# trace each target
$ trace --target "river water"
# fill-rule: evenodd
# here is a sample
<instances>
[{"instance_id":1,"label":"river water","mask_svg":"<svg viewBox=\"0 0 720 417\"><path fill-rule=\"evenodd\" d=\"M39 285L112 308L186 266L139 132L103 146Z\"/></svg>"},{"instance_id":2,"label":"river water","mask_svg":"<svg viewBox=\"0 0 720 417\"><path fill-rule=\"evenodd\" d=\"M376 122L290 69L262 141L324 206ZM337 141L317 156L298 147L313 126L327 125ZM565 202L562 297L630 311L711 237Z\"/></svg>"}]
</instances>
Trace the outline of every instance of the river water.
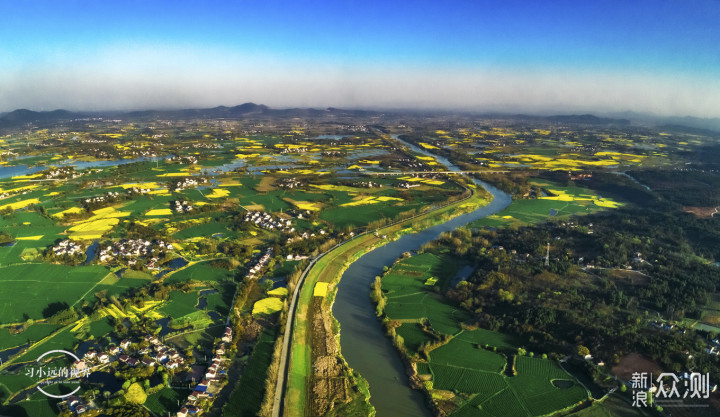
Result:
<instances>
[{"instance_id":1,"label":"river water","mask_svg":"<svg viewBox=\"0 0 720 417\"><path fill-rule=\"evenodd\" d=\"M150 161L155 162L164 157L139 157L141 158L108 160L88 161L78 161L70 159L59 161L51 161L46 165L41 165L30 167L26 164L6 166L0 166L0 179L5 178L9 178L15 176L26 175L49 169L52 166L59 167L70 166L74 166L77 171L89 168L99 168L115 166L138 162Z\"/></svg>"},{"instance_id":2,"label":"river water","mask_svg":"<svg viewBox=\"0 0 720 417\"><path fill-rule=\"evenodd\" d=\"M392 265L403 252L417 250L424 244L437 238L443 232L451 231L468 223L498 212L510 204L511 196L486 183L476 180L476 184L481 185L494 197L491 203L472 212L460 216L441 224L413 234L406 235L366 254L353 263L342 275L333 307L333 314L341 325L340 340L342 353L351 368L358 372L369 382L371 397L370 401L376 410L378 417L393 416L430 416L431 414L426 407L421 393L410 388L404 367L399 355L385 335L375 315L375 308L369 297L370 286L376 276L381 275L383 267ZM445 158L432 154L406 142L400 141L413 150L435 158L453 171L460 170Z\"/></svg>"}]
</instances>

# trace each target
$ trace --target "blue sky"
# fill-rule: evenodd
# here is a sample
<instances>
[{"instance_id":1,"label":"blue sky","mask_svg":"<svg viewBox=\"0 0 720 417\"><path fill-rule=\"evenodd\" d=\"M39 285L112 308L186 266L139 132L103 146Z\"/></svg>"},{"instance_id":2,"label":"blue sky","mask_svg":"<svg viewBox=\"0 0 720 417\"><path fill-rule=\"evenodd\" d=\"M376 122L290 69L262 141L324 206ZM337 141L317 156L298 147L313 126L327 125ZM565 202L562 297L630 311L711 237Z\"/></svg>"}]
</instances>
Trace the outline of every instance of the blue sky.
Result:
<instances>
[{"instance_id":1,"label":"blue sky","mask_svg":"<svg viewBox=\"0 0 720 417\"><path fill-rule=\"evenodd\" d=\"M0 112L20 107L36 108L107 109L232 105L251 100L275 106L407 107L542 112L631 110L670 114L720 117L720 2L715 0L597 1L300 1L172 2L0 1Z\"/></svg>"}]
</instances>

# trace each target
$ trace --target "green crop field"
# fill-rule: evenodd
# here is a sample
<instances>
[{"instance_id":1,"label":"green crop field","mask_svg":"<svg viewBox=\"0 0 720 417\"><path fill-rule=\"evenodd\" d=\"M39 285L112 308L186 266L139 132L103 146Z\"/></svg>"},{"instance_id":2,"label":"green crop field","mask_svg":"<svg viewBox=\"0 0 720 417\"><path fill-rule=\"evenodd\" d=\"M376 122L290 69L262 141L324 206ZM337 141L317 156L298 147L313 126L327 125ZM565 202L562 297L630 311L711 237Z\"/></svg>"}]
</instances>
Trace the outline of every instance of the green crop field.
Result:
<instances>
[{"instance_id":1,"label":"green crop field","mask_svg":"<svg viewBox=\"0 0 720 417\"><path fill-rule=\"evenodd\" d=\"M29 339L32 342L37 342L50 334L59 328L59 326L39 323L32 325L20 333L14 334L10 334L9 328L0 328L0 350L4 350L10 348L26 344Z\"/></svg>"},{"instance_id":2,"label":"green crop field","mask_svg":"<svg viewBox=\"0 0 720 417\"><path fill-rule=\"evenodd\" d=\"M199 263L188 266L174 273L164 280L166 282L171 283L189 281L187 280L204 281L213 281L234 280L234 271L230 271L210 266L208 262L199 262Z\"/></svg>"},{"instance_id":3,"label":"green crop field","mask_svg":"<svg viewBox=\"0 0 720 417\"><path fill-rule=\"evenodd\" d=\"M517 358L516 368L518 375L508 381L515 392L519 393L527 408L534 415L543 415L582 401L587 398L586 389L580 385L556 363L548 360L521 356ZM552 380L564 380L574 383L568 388L558 388L552 384Z\"/></svg>"},{"instance_id":4,"label":"green crop field","mask_svg":"<svg viewBox=\"0 0 720 417\"><path fill-rule=\"evenodd\" d=\"M180 291L174 291L170 293L169 300L159 310L163 313L172 318L179 318L198 311L196 308L198 301L198 293L195 291L187 293L184 293Z\"/></svg>"},{"instance_id":5,"label":"green crop field","mask_svg":"<svg viewBox=\"0 0 720 417\"><path fill-rule=\"evenodd\" d=\"M107 317L90 323L89 334L93 336L97 339L112 332L114 328L110 324Z\"/></svg>"},{"instance_id":6,"label":"green crop field","mask_svg":"<svg viewBox=\"0 0 720 417\"><path fill-rule=\"evenodd\" d=\"M222 238L233 238L237 236L238 233L228 228L228 223L222 222L212 222L210 223L200 224L183 229L174 234L173 237L180 239L185 239L195 237L210 237L217 234L222 234Z\"/></svg>"},{"instance_id":7,"label":"green crop field","mask_svg":"<svg viewBox=\"0 0 720 417\"><path fill-rule=\"evenodd\" d=\"M463 341L454 337L451 341L431 351L430 356L431 363L453 366L499 373L504 369L506 361L501 355L475 346L474 344Z\"/></svg>"},{"instance_id":8,"label":"green crop field","mask_svg":"<svg viewBox=\"0 0 720 417\"><path fill-rule=\"evenodd\" d=\"M0 267L0 284L4 288L0 295L0 322L5 323L25 321L24 315L34 319L43 319L43 311L50 303L64 303L72 305L106 276L108 275L108 270L102 267L94 266L71 267L62 265L38 264L23 264ZM20 304L15 303L20 293L24 302Z\"/></svg>"},{"instance_id":9,"label":"green crop field","mask_svg":"<svg viewBox=\"0 0 720 417\"><path fill-rule=\"evenodd\" d=\"M228 314L230 305L236 290L236 286L232 283L226 283L221 285L217 285L217 292L215 293L203 295L206 299L207 303L206 310L213 310L218 312L224 316Z\"/></svg>"},{"instance_id":10,"label":"green crop field","mask_svg":"<svg viewBox=\"0 0 720 417\"><path fill-rule=\"evenodd\" d=\"M437 278L439 282L446 281L448 277L452 277L457 269L456 265L447 262L441 257L431 254L421 254L398 262L382 279L382 289L386 293L387 301L385 312L389 318L399 320L411 320L428 319L432 327L439 332L447 334L456 334L461 330L460 323L470 318L469 314L465 311L454 307L440 299L425 282L430 278Z\"/></svg>"},{"instance_id":11,"label":"green crop field","mask_svg":"<svg viewBox=\"0 0 720 417\"><path fill-rule=\"evenodd\" d=\"M425 203L408 203L398 204L397 200L369 205L327 208L320 213L320 218L329 222L340 228L349 226L360 227L365 226L371 222L383 218L392 219L402 212L423 207Z\"/></svg>"},{"instance_id":12,"label":"green crop field","mask_svg":"<svg viewBox=\"0 0 720 417\"><path fill-rule=\"evenodd\" d=\"M457 266L447 268L452 262L432 254L422 254L398 261L382 279L382 288L387 299L385 313L389 319L416 321L427 319L433 329L441 333L455 336L450 341L429 351L429 363L418 363L418 373L431 373L433 390L446 390L473 396L466 402L461 401L452 416L470 417L541 416L578 404L588 398L587 391L555 362L549 360L521 356L517 358L517 376L510 377L503 374L508 360L503 354L492 351L514 353L521 343L513 337L485 329L461 330L460 323L470 319L469 313L453 306L432 291L432 286L426 284L432 277L440 282L455 274ZM395 331L402 339L405 347L412 356L424 342L435 341L433 337L423 332L417 323L405 322ZM559 388L553 385L552 380L570 381L570 388Z\"/></svg>"},{"instance_id":13,"label":"green crop field","mask_svg":"<svg viewBox=\"0 0 720 417\"><path fill-rule=\"evenodd\" d=\"M467 409L463 415L468 416L497 417L526 417L531 414L523 408L523 404L518 399L516 394L510 389L506 388L476 405L474 405L475 409ZM474 410L474 414L469 412Z\"/></svg>"},{"instance_id":14,"label":"green crop field","mask_svg":"<svg viewBox=\"0 0 720 417\"><path fill-rule=\"evenodd\" d=\"M59 401L49 398L41 393L37 392L31 396L29 400L24 401L14 406L9 407L2 413L10 417L56 417L58 413L55 404Z\"/></svg>"},{"instance_id":15,"label":"green crop field","mask_svg":"<svg viewBox=\"0 0 720 417\"><path fill-rule=\"evenodd\" d=\"M588 398L588 392L580 385L555 362L550 360L521 356L517 358L517 376L509 377L487 367L503 362L505 358L479 357L475 354L454 347L441 353L439 360L434 354L438 349L431 352L431 362L424 366L432 372L433 389L448 390L460 393L473 394L472 398L450 415L454 416L503 417L508 415L528 417L547 415L579 404ZM566 388L559 388L552 384L553 379L568 381L572 384Z\"/></svg>"},{"instance_id":16,"label":"green crop field","mask_svg":"<svg viewBox=\"0 0 720 417\"><path fill-rule=\"evenodd\" d=\"M536 181L533 184L552 191L561 197L554 197L550 196L533 199L514 199L509 206L497 214L485 217L470 224L469 227L501 227L513 224L530 224L542 222L554 217L565 217L577 214L588 214L602 210L607 206L615 206L614 201L607 199L601 199L597 193L591 190L574 186L563 186L547 181Z\"/></svg>"},{"instance_id":17,"label":"green crop field","mask_svg":"<svg viewBox=\"0 0 720 417\"><path fill-rule=\"evenodd\" d=\"M275 339L277 336L276 331L271 329L266 329L260 336L258 340L238 386L231 394L223 411L225 415L232 416L253 416L257 415L261 405L265 391L265 382L267 371L271 361Z\"/></svg>"},{"instance_id":18,"label":"green crop field","mask_svg":"<svg viewBox=\"0 0 720 417\"><path fill-rule=\"evenodd\" d=\"M396 334L402 337L404 342L405 347L411 355L417 352L420 347L423 343L432 341L435 339L423 331L417 323L405 323L396 329Z\"/></svg>"},{"instance_id":19,"label":"green crop field","mask_svg":"<svg viewBox=\"0 0 720 417\"><path fill-rule=\"evenodd\" d=\"M472 393L477 393L478 396L486 395L488 396L493 394L504 387L505 383L502 376L498 374L468 369L464 369L461 377L453 388L454 391Z\"/></svg>"},{"instance_id":20,"label":"green crop field","mask_svg":"<svg viewBox=\"0 0 720 417\"><path fill-rule=\"evenodd\" d=\"M130 278L123 275L123 278L117 278L115 274L111 274L91 289L91 291L87 292L83 298L83 300L90 302L94 301L96 298L95 294L104 290L106 296L111 296L113 295L118 296L130 289L141 287L149 282L147 278Z\"/></svg>"},{"instance_id":21,"label":"green crop field","mask_svg":"<svg viewBox=\"0 0 720 417\"><path fill-rule=\"evenodd\" d=\"M438 389L453 390L455 386L462 378L464 370L463 368L450 366L436 365L431 364L431 369L433 377L433 388Z\"/></svg>"},{"instance_id":22,"label":"green crop field","mask_svg":"<svg viewBox=\"0 0 720 417\"><path fill-rule=\"evenodd\" d=\"M192 391L170 388L164 388L158 392L150 395L148 395L145 405L149 410L157 415L161 415L161 416L176 412L180 408L178 405L178 400L182 404L186 399L188 395Z\"/></svg>"},{"instance_id":23,"label":"green crop field","mask_svg":"<svg viewBox=\"0 0 720 417\"><path fill-rule=\"evenodd\" d=\"M195 329L201 329L206 328L214 324L214 320L204 311L198 310L194 312L173 320L171 321L170 325L177 327L185 327L189 326Z\"/></svg>"},{"instance_id":24,"label":"green crop field","mask_svg":"<svg viewBox=\"0 0 720 417\"><path fill-rule=\"evenodd\" d=\"M520 342L514 338L508 335L480 328L472 331L464 331L455 337L457 339L483 346L487 345L501 349L508 349L513 350L520 346Z\"/></svg>"},{"instance_id":25,"label":"green crop field","mask_svg":"<svg viewBox=\"0 0 720 417\"><path fill-rule=\"evenodd\" d=\"M12 362L16 362L14 363L33 361L46 352L52 350L64 349L72 351L73 346L80 342L75 338L73 333L70 331L70 327L68 327L41 343L32 345L25 354L24 354Z\"/></svg>"},{"instance_id":26,"label":"green crop field","mask_svg":"<svg viewBox=\"0 0 720 417\"><path fill-rule=\"evenodd\" d=\"M0 386L3 386L5 391L9 394L5 395L11 395L21 391L27 387L36 384L37 380L28 376L26 376L21 372L16 373L4 373L0 374Z\"/></svg>"},{"instance_id":27,"label":"green crop field","mask_svg":"<svg viewBox=\"0 0 720 417\"><path fill-rule=\"evenodd\" d=\"M272 211L272 212L291 209L294 208L289 204L280 198L286 193L283 191L276 191L265 194L257 194L254 192L250 195L245 195L238 199L241 206L256 205L262 205L266 211Z\"/></svg>"}]
</instances>

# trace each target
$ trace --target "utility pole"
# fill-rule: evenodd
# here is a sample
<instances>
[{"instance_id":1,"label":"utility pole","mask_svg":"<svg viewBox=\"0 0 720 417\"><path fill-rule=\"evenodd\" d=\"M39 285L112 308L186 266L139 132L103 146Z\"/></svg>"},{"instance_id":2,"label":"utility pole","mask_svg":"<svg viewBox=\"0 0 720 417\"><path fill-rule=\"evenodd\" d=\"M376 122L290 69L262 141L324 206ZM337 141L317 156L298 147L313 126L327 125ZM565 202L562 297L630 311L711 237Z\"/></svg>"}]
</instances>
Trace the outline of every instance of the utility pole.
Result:
<instances>
[{"instance_id":1,"label":"utility pole","mask_svg":"<svg viewBox=\"0 0 720 417\"><path fill-rule=\"evenodd\" d=\"M547 247L545 261L545 266L548 267L549 267L549 257L550 245L548 241L547 243Z\"/></svg>"}]
</instances>

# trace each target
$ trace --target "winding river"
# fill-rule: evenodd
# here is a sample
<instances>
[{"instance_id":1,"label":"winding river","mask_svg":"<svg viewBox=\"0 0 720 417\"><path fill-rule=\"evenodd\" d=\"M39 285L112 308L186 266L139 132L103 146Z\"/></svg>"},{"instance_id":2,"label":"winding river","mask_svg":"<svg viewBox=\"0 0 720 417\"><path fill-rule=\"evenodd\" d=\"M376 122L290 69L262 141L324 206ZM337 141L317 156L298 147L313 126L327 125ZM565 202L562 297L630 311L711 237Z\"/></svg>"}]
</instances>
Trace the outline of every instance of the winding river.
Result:
<instances>
[{"instance_id":1,"label":"winding river","mask_svg":"<svg viewBox=\"0 0 720 417\"><path fill-rule=\"evenodd\" d=\"M512 200L510 195L482 181L475 180L476 184L485 188L494 197L491 203L472 212L460 216L438 225L413 234L406 235L366 254L350 265L340 280L333 308L333 314L341 325L340 340L342 353L351 368L358 372L369 382L371 397L370 402L375 407L378 417L393 416L430 416L431 414L426 407L421 393L409 387L403 363L375 317L375 308L369 297L369 288L375 277L382 274L383 267L392 265L403 252L417 250L424 244L437 238L441 233L450 231L476 220L497 212L508 206ZM414 151L433 157L453 171L460 170L446 159L423 150L394 136L398 140Z\"/></svg>"}]
</instances>

